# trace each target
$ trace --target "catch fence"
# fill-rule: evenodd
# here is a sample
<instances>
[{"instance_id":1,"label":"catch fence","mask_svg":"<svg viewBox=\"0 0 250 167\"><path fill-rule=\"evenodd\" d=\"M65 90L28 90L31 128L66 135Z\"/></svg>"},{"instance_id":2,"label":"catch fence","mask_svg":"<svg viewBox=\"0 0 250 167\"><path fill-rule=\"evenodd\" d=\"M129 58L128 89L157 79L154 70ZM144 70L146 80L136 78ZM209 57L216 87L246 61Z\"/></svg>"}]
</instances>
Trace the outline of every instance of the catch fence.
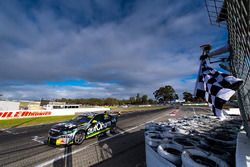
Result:
<instances>
[{"instance_id":1,"label":"catch fence","mask_svg":"<svg viewBox=\"0 0 250 167\"><path fill-rule=\"evenodd\" d=\"M244 80L243 84L238 92L238 101L245 129L249 138L250 138L250 0L205 0L206 7L211 24L216 24L219 26L226 27L228 31L228 43L230 46L230 52L229 61L231 73L235 76Z\"/></svg>"}]
</instances>

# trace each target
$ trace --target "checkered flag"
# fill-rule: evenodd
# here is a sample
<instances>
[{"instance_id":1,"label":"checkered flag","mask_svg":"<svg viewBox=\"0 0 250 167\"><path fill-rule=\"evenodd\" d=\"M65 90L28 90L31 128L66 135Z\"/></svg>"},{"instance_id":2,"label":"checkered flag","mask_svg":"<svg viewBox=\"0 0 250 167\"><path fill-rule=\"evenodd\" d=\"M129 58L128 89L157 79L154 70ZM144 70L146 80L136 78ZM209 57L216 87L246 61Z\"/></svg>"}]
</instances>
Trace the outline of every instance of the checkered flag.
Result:
<instances>
[{"instance_id":1,"label":"checkered flag","mask_svg":"<svg viewBox=\"0 0 250 167\"><path fill-rule=\"evenodd\" d=\"M206 60L202 60L200 66L199 75L196 83L195 94L196 97L200 97L206 100L211 108L215 116L222 118L224 117L222 110L223 106L234 94L239 87L243 82L243 80L218 71L208 66Z\"/></svg>"}]
</instances>

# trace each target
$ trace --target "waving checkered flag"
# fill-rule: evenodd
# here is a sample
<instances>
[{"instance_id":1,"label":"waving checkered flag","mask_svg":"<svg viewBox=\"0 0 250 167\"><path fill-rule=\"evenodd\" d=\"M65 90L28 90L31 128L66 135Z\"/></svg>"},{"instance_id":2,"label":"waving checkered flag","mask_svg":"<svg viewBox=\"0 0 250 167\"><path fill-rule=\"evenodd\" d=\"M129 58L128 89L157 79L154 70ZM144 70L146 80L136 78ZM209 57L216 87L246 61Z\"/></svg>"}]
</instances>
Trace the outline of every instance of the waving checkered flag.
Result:
<instances>
[{"instance_id":1,"label":"waving checkered flag","mask_svg":"<svg viewBox=\"0 0 250 167\"><path fill-rule=\"evenodd\" d=\"M200 97L206 100L211 108L215 116L219 117L220 118L224 117L222 110L224 104L233 96L235 92L243 82L243 80L218 71L208 66L206 60L202 60L199 72L199 76L197 80L195 91L195 95L196 97Z\"/></svg>"}]
</instances>

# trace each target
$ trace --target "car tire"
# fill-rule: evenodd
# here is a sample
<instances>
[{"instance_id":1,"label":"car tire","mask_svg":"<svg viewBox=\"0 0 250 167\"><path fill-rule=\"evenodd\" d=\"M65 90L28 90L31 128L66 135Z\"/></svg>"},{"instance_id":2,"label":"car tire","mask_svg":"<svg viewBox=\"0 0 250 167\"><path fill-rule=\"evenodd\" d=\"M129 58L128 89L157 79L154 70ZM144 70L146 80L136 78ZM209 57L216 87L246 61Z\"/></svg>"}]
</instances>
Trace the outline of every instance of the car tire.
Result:
<instances>
[{"instance_id":1,"label":"car tire","mask_svg":"<svg viewBox=\"0 0 250 167\"><path fill-rule=\"evenodd\" d=\"M111 134L115 134L118 133L118 130L116 126L115 126L111 128L110 131Z\"/></svg>"},{"instance_id":2,"label":"car tire","mask_svg":"<svg viewBox=\"0 0 250 167\"><path fill-rule=\"evenodd\" d=\"M74 142L74 144L78 145L82 144L86 137L86 133L83 131L78 131L75 135L73 140Z\"/></svg>"}]
</instances>

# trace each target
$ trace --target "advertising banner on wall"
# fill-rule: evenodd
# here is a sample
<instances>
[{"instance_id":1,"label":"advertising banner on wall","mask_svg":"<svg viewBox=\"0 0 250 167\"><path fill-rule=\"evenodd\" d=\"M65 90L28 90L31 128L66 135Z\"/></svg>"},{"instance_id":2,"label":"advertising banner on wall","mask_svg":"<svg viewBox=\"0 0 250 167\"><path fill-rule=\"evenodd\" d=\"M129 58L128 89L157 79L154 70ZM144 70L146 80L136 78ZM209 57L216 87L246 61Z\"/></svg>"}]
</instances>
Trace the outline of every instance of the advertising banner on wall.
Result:
<instances>
[{"instance_id":1,"label":"advertising banner on wall","mask_svg":"<svg viewBox=\"0 0 250 167\"><path fill-rule=\"evenodd\" d=\"M36 117L51 116L58 116L69 115L73 115L86 112L101 112L108 111L111 109L107 108L100 107L96 108L87 108L69 109L62 109L44 110L20 110L0 111L0 120L7 119L24 118Z\"/></svg>"}]
</instances>

